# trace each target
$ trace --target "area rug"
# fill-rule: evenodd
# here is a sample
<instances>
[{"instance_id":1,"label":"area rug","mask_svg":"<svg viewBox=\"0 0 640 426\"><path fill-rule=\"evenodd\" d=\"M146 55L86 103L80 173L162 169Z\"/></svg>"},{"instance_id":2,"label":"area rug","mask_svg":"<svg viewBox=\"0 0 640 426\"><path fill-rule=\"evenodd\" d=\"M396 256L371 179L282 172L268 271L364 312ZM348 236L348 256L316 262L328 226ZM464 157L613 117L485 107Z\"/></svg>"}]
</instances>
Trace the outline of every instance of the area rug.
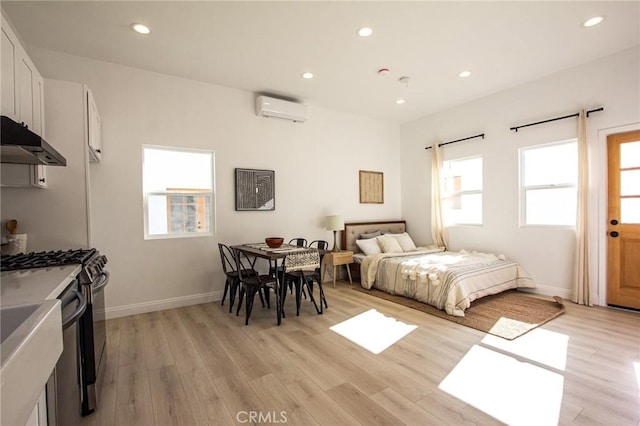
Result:
<instances>
[{"instance_id":1,"label":"area rug","mask_svg":"<svg viewBox=\"0 0 640 426\"><path fill-rule=\"evenodd\" d=\"M359 286L351 286L354 290L397 303L453 322L485 332L508 340L512 340L557 317L565 312L562 297L554 296L552 300L538 298L512 290L495 295L482 298L473 302L465 312L465 317L456 317L429 305L404 297L396 295L392 295L376 289L367 290Z\"/></svg>"}]
</instances>

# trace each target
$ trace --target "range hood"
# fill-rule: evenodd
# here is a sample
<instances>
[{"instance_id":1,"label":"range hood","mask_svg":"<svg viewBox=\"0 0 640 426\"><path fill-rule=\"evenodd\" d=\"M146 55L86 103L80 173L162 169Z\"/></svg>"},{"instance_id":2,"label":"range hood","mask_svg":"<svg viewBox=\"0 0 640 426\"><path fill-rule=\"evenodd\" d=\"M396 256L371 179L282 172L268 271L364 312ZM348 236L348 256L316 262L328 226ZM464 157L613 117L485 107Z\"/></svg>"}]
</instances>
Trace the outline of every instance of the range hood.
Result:
<instances>
[{"instance_id":1,"label":"range hood","mask_svg":"<svg viewBox=\"0 0 640 426\"><path fill-rule=\"evenodd\" d=\"M20 124L6 116L1 116L0 143L0 162L4 163L23 164L45 165L50 166L66 166L66 159L40 136L28 129L26 125Z\"/></svg>"}]
</instances>

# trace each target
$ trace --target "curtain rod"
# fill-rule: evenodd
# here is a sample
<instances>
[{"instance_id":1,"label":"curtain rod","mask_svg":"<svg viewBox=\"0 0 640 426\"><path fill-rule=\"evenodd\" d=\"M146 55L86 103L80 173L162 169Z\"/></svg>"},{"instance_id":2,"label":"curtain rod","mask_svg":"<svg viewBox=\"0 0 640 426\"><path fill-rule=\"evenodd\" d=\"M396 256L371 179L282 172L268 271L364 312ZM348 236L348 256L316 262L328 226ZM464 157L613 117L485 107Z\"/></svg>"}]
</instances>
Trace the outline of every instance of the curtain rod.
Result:
<instances>
[{"instance_id":1,"label":"curtain rod","mask_svg":"<svg viewBox=\"0 0 640 426\"><path fill-rule=\"evenodd\" d=\"M477 138L482 137L480 138L484 139L485 135L484 133L477 135L451 141L443 143L438 144L439 147L450 144L463 141ZM425 148L426 150L432 148L432 146L429 146Z\"/></svg>"},{"instance_id":2,"label":"curtain rod","mask_svg":"<svg viewBox=\"0 0 640 426\"><path fill-rule=\"evenodd\" d=\"M527 124L513 127L509 130L517 132L521 128L532 126L560 120L579 116L579 112L574 114L568 115L545 120ZM603 111L604 107L599 108L587 111L586 115L588 118L591 113Z\"/></svg>"}]
</instances>

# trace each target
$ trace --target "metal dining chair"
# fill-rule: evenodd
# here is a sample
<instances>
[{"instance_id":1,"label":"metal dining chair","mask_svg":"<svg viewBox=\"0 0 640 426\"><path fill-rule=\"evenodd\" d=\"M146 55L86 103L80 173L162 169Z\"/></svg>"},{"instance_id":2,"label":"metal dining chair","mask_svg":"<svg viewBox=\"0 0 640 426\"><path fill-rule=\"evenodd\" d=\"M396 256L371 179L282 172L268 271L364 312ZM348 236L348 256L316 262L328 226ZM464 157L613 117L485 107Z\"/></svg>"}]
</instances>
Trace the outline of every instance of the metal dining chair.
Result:
<instances>
[{"instance_id":1,"label":"metal dining chair","mask_svg":"<svg viewBox=\"0 0 640 426\"><path fill-rule=\"evenodd\" d=\"M307 245L307 239L300 237L296 237L298 238L293 238L289 240L288 244L300 247L306 247ZM285 279L285 284L287 284L291 293L293 293L293 283L288 280ZM270 267L269 272L269 274L275 276L276 270L272 267Z\"/></svg>"},{"instance_id":2,"label":"metal dining chair","mask_svg":"<svg viewBox=\"0 0 640 426\"><path fill-rule=\"evenodd\" d=\"M299 247L306 247L307 245L307 241L305 238L301 238L299 237L297 238L292 238L289 242L290 245L295 245Z\"/></svg>"},{"instance_id":3,"label":"metal dining chair","mask_svg":"<svg viewBox=\"0 0 640 426\"><path fill-rule=\"evenodd\" d=\"M321 277L322 261L323 255L321 252L320 257L320 267L311 273L307 278L309 284L309 288L312 293L313 289L313 285L314 281L318 283L320 294L321 300L324 304L327 309L328 307L327 302L324 293L322 285ZM321 251L329 249L329 245L328 241L324 240L314 240L307 246L311 247L316 248Z\"/></svg>"},{"instance_id":4,"label":"metal dining chair","mask_svg":"<svg viewBox=\"0 0 640 426\"><path fill-rule=\"evenodd\" d=\"M312 271L297 271L286 274L286 282L289 286L291 288L295 287L296 303L296 315L299 315L300 308L302 297L307 298L307 293L305 287L308 291L310 300L314 305L318 314L323 314L323 305L328 308L328 306L320 278L321 275L319 267ZM310 248L315 248L319 250L327 250L328 246L328 242L324 240L314 240L307 246ZM317 281L320 292L320 306L318 306L313 295L313 282ZM283 304L286 297L283 293Z\"/></svg>"},{"instance_id":5,"label":"metal dining chair","mask_svg":"<svg viewBox=\"0 0 640 426\"><path fill-rule=\"evenodd\" d=\"M236 316L238 316L243 302L243 297L245 300L245 325L248 325L251 314L256 293L264 292L267 305L270 309L270 290L276 288L276 277L271 275L261 275L254 267L254 263L251 262L248 255L244 252L240 250L234 250L236 262L236 269L238 272L238 279L240 284L239 303L236 312Z\"/></svg>"},{"instance_id":6,"label":"metal dining chair","mask_svg":"<svg viewBox=\"0 0 640 426\"><path fill-rule=\"evenodd\" d=\"M226 277L224 291L221 303L223 306L227 295L229 292L229 312L232 312L232 310L237 292L239 283L239 277L235 254L230 247L222 243L218 243L218 244L223 271Z\"/></svg>"}]
</instances>

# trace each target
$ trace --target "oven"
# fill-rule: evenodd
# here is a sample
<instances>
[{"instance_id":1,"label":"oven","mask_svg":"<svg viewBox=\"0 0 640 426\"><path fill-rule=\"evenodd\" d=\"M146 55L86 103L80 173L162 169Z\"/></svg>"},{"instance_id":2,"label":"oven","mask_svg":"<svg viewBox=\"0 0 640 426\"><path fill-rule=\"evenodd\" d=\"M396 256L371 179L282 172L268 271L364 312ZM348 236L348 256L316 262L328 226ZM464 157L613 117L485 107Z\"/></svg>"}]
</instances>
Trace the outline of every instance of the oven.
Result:
<instances>
[{"instance_id":1,"label":"oven","mask_svg":"<svg viewBox=\"0 0 640 426\"><path fill-rule=\"evenodd\" d=\"M79 382L81 378L79 374L79 350L78 346L79 328L79 321L86 313L86 299L79 289L77 280L75 280L57 297L61 301L63 338L63 350L57 363L53 373L46 386L48 422L49 426L70 426L79 425L81 418L79 408L79 404L81 400Z\"/></svg>"},{"instance_id":2,"label":"oven","mask_svg":"<svg viewBox=\"0 0 640 426\"><path fill-rule=\"evenodd\" d=\"M81 387L82 397L82 415L88 415L94 412L97 406L98 392L101 387L106 361L106 332L105 299L104 290L109 281L110 276L108 272L100 267L94 276L86 273L93 268L89 266L83 269L79 276L82 292L87 302L87 314L80 319L80 346L83 350L82 375L84 379ZM98 262L98 259L91 262Z\"/></svg>"},{"instance_id":3,"label":"oven","mask_svg":"<svg viewBox=\"0 0 640 426\"><path fill-rule=\"evenodd\" d=\"M81 269L76 278L58 298L61 300L63 316L63 353L47 386L47 401L49 406L58 408L55 416L50 409L50 423L62 426L79 424L82 417L94 412L98 405L98 391L105 368L106 360L106 349L105 289L109 281L109 273L104 268L108 260L95 249L74 249L2 256L0 260L0 270L4 271L68 265L81 265Z\"/></svg>"}]
</instances>

